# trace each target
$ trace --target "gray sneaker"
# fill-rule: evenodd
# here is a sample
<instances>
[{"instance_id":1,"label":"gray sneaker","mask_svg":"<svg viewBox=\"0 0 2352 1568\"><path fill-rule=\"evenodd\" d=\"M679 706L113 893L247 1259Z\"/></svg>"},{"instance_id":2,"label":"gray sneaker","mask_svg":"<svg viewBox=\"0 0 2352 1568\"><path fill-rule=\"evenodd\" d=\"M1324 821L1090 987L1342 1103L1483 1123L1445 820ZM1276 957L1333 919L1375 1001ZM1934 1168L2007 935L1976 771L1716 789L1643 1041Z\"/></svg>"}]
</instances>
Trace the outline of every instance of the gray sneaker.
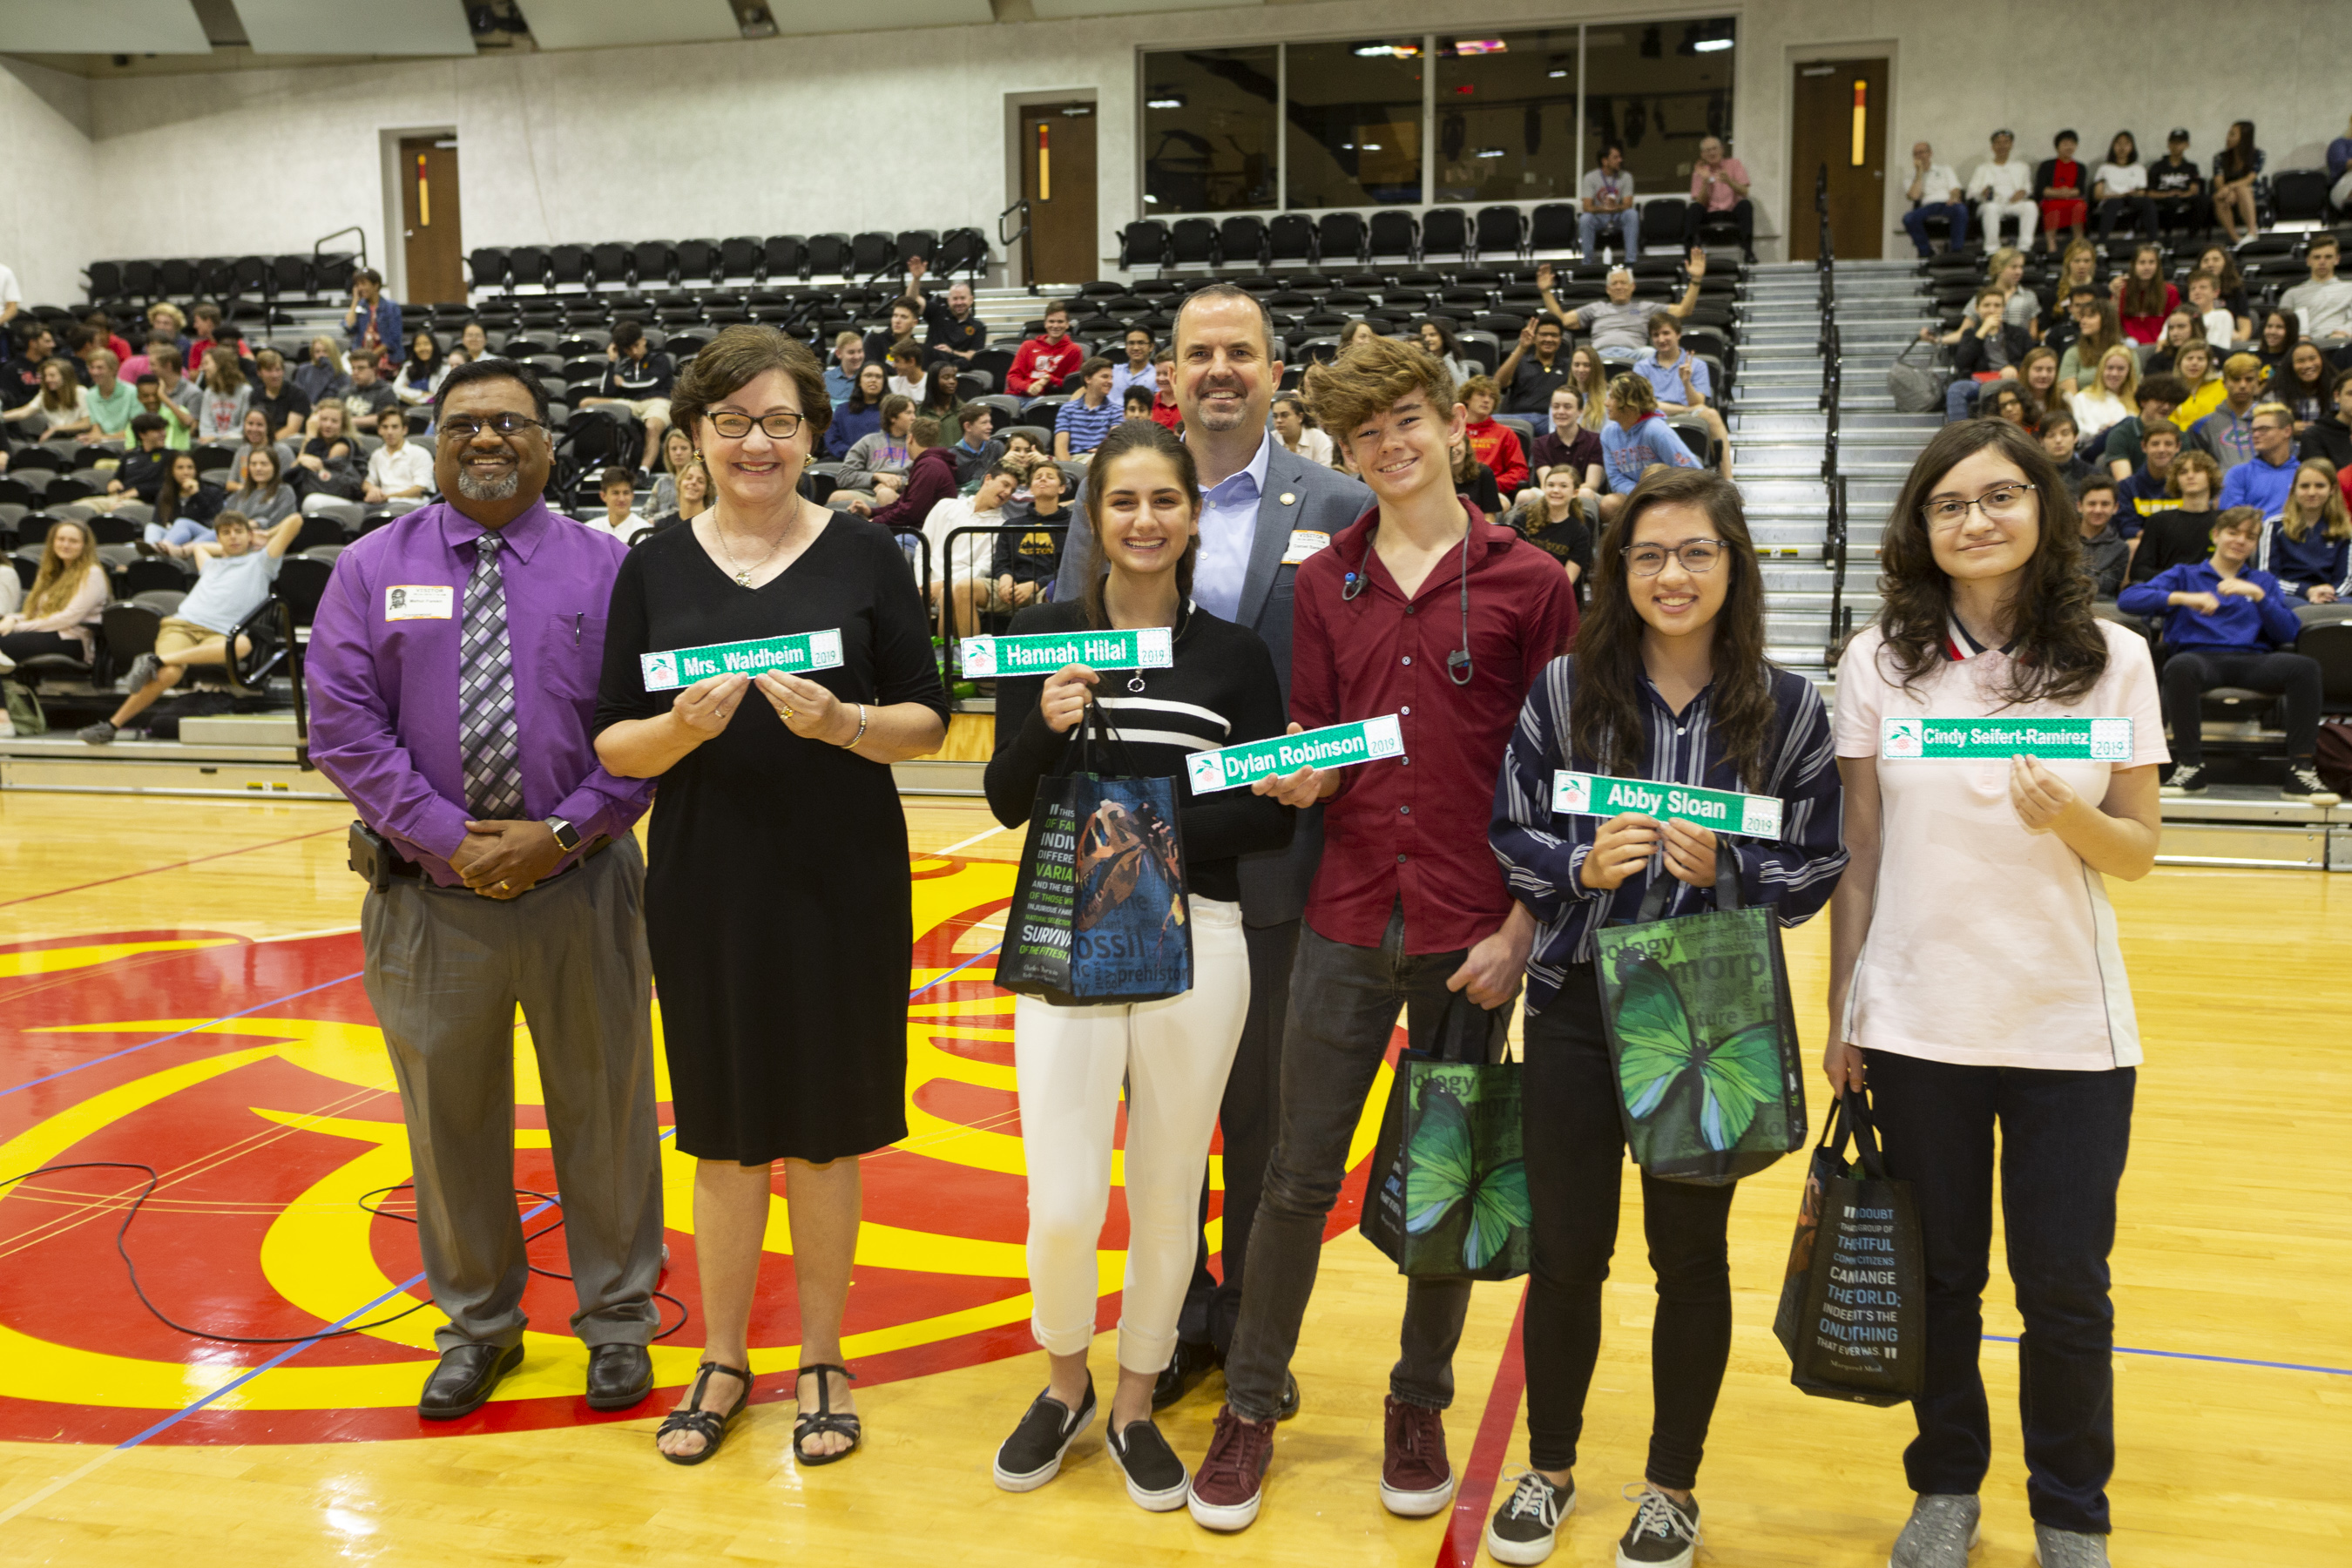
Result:
<instances>
[{"instance_id":1,"label":"gray sneaker","mask_svg":"<svg viewBox=\"0 0 2352 1568\"><path fill-rule=\"evenodd\" d=\"M1889 1560L1889 1568L1962 1568L1979 1536L1980 1502L1975 1494L1923 1494L1916 1497L1911 1515L1897 1538Z\"/></svg>"},{"instance_id":2,"label":"gray sneaker","mask_svg":"<svg viewBox=\"0 0 2352 1568\"><path fill-rule=\"evenodd\" d=\"M101 721L80 729L78 732L79 739L92 745L103 745L110 743L117 736L116 727L109 721Z\"/></svg>"},{"instance_id":3,"label":"gray sneaker","mask_svg":"<svg viewBox=\"0 0 2352 1568\"><path fill-rule=\"evenodd\" d=\"M137 657L130 668L127 678L130 689L135 691L158 679L163 668L156 655L149 651Z\"/></svg>"},{"instance_id":4,"label":"gray sneaker","mask_svg":"<svg viewBox=\"0 0 2352 1568\"><path fill-rule=\"evenodd\" d=\"M2039 1524L2035 1528L2035 1560L2045 1568L2109 1568L2105 1535L2070 1531Z\"/></svg>"}]
</instances>

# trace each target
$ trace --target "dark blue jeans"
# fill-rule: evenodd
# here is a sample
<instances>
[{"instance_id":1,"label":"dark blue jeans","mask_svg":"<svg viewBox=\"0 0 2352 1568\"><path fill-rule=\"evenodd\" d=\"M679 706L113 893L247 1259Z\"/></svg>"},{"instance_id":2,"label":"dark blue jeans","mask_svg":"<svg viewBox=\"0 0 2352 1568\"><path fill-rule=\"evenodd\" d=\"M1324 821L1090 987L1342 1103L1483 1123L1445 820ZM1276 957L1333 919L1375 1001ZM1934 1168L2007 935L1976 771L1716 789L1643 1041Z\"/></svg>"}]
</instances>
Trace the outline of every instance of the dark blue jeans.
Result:
<instances>
[{"instance_id":1,"label":"dark blue jeans","mask_svg":"<svg viewBox=\"0 0 2352 1568\"><path fill-rule=\"evenodd\" d=\"M1919 1435L1904 1456L1908 1483L1919 1494L1976 1494L1990 1467L1990 1412L1979 1364L1983 1333L1981 1300L1989 1278L1996 1127L2008 1266L2024 1330L2019 1346L2020 1406L2031 1515L2039 1525L2101 1535L2111 1530L2105 1486L2115 1465L2109 1256L2116 1234L2116 1195L2126 1159L2137 1069L2068 1071L1956 1066L1872 1049L1866 1072L1891 1175L1913 1184L1927 1265L1927 1391L1913 1403Z\"/></svg>"}]
</instances>

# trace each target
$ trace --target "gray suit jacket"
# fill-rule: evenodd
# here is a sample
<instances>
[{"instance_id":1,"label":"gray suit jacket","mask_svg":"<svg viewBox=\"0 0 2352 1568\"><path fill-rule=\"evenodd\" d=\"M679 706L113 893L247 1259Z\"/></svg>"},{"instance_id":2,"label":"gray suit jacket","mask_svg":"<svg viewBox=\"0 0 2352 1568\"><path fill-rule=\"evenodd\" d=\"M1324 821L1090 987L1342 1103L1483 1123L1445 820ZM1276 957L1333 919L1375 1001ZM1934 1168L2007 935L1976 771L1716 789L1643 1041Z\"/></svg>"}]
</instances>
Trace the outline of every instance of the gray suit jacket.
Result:
<instances>
[{"instance_id":1,"label":"gray suit jacket","mask_svg":"<svg viewBox=\"0 0 2352 1568\"><path fill-rule=\"evenodd\" d=\"M1268 432L1271 451L1237 621L1257 632L1270 648L1287 707L1292 674L1293 580L1298 567L1282 563L1294 531L1312 531L1334 537L1374 506L1371 492L1358 479L1290 453ZM1303 813L1288 849L1244 857L1239 866L1244 921L1254 927L1300 920L1321 850L1320 807ZM1081 493L1065 548L1055 597L1066 600L1083 593L1082 564L1093 551Z\"/></svg>"}]
</instances>

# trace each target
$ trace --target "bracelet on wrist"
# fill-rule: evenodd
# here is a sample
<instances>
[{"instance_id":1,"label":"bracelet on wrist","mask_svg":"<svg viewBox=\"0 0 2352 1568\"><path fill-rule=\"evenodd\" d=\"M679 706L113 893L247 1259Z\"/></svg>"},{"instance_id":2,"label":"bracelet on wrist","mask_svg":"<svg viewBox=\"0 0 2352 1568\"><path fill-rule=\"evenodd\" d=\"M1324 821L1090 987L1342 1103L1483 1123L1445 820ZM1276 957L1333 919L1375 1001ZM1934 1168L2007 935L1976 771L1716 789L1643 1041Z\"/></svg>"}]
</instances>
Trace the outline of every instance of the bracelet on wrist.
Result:
<instances>
[{"instance_id":1,"label":"bracelet on wrist","mask_svg":"<svg viewBox=\"0 0 2352 1568\"><path fill-rule=\"evenodd\" d=\"M858 722L856 733L849 742L842 743L842 749L854 750L865 738L870 723L870 711L866 704L861 701L856 704L858 711Z\"/></svg>"}]
</instances>

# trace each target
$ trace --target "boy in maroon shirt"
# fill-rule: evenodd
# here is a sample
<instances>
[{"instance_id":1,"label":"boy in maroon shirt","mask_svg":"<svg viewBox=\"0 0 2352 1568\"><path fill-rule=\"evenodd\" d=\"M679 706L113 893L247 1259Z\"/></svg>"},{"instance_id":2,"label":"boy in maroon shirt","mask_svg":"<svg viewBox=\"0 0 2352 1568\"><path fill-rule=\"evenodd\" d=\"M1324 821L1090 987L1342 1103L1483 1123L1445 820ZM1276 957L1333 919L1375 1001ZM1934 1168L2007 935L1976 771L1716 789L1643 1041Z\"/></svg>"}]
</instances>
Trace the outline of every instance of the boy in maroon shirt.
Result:
<instances>
[{"instance_id":1,"label":"boy in maroon shirt","mask_svg":"<svg viewBox=\"0 0 2352 1568\"><path fill-rule=\"evenodd\" d=\"M1416 1047L1466 1041L1471 1058L1490 1060L1502 1040L1535 930L1530 913L1510 897L1483 827L1504 750L1530 684L1572 640L1577 615L1569 582L1549 557L1456 496L1447 450L1466 419L1446 369L1421 347L1377 339L1318 373L1310 402L1319 421L1347 449L1380 503L1306 562L1296 576L1292 731L1395 714L1404 754L1337 770L1303 769L1254 786L1297 807L1324 801L1325 849L1306 909L1285 1031L1280 1129L1249 1247L1241 1314L1226 1363L1228 1398L1188 1500L1194 1519L1211 1529L1239 1530L1255 1521L1286 1378L1349 1150L1401 1009ZM1381 1499L1393 1513L1420 1518L1449 1507L1454 1488L1440 1414L1452 1399L1451 1361L1470 1297L1468 1278L1412 1278L1386 1415Z\"/></svg>"}]
</instances>

